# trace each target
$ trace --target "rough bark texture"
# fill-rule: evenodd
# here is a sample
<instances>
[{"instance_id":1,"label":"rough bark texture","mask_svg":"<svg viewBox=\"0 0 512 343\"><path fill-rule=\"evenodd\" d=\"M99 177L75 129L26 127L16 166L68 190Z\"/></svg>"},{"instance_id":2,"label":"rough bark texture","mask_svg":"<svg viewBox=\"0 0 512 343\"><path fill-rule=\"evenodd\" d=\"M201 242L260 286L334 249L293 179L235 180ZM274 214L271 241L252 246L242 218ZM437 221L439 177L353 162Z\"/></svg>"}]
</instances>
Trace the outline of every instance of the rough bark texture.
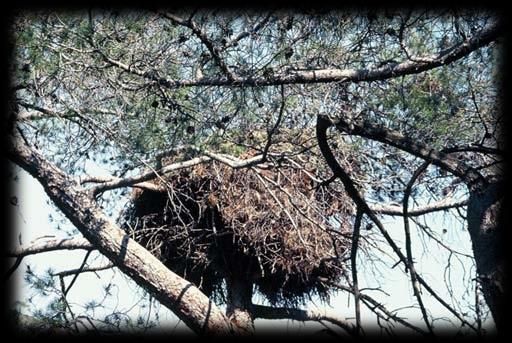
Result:
<instances>
[{"instance_id":1,"label":"rough bark texture","mask_svg":"<svg viewBox=\"0 0 512 343\"><path fill-rule=\"evenodd\" d=\"M237 334L246 335L254 334L254 327L252 309L252 285L249 281L233 276L227 280L227 287L228 295L227 293L228 300L226 313L237 332Z\"/></svg>"},{"instance_id":2,"label":"rough bark texture","mask_svg":"<svg viewBox=\"0 0 512 343\"><path fill-rule=\"evenodd\" d=\"M116 225L109 220L102 212L86 190L80 187L62 171L44 159L42 155L32 150L19 140L13 142L9 150L9 158L36 178L43 186L48 196L94 247L107 257L121 270L128 275L141 286L145 288L158 300L165 306L169 308L194 331L199 334L230 334L232 330L228 319L216 305L198 289L190 283L169 270L154 256L127 235Z\"/></svg>"},{"instance_id":3,"label":"rough bark texture","mask_svg":"<svg viewBox=\"0 0 512 343\"><path fill-rule=\"evenodd\" d=\"M484 297L492 313L496 326L498 330L504 328L505 322L504 309L505 311L505 294L507 283L506 276L504 250L504 241L506 237L504 236L503 221L500 217L500 208L503 202L503 195L501 191L504 187L503 182L496 182L488 185L481 186L471 192L467 212L468 230L471 238L474 256L476 263L478 276L483 292Z\"/></svg>"}]
</instances>

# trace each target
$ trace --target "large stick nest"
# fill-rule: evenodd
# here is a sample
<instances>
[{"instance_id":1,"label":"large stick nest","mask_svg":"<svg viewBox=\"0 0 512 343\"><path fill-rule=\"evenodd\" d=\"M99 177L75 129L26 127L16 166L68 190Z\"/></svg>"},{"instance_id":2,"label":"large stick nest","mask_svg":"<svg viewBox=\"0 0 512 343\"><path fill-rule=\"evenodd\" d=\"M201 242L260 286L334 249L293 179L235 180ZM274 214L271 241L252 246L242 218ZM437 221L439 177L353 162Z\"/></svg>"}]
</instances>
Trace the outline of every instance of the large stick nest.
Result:
<instances>
[{"instance_id":1,"label":"large stick nest","mask_svg":"<svg viewBox=\"0 0 512 343\"><path fill-rule=\"evenodd\" d=\"M273 304L293 304L302 303L314 294L328 300L329 288L319 281L318 276L336 281L344 271L344 261L349 250L350 220L353 211L351 203L343 191L320 186L313 176L317 171L300 167L301 163L289 159L267 164L266 168L234 169L218 162L200 165L175 173L155 183L166 185L167 193L138 189L133 192L130 205L126 212L126 228L135 239L146 247L172 270L198 286L201 290L218 301L224 301L223 280L228 277L242 278L254 284L260 292Z\"/></svg>"}]
</instances>

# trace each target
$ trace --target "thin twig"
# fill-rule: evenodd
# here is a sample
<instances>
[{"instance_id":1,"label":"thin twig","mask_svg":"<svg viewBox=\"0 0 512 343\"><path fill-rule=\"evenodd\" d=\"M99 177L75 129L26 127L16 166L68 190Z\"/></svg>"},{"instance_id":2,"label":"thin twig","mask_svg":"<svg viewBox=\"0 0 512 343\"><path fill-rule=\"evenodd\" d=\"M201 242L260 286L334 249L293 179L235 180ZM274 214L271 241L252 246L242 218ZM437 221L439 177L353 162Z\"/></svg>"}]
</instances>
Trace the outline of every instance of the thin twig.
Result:
<instances>
[{"instance_id":1,"label":"thin twig","mask_svg":"<svg viewBox=\"0 0 512 343\"><path fill-rule=\"evenodd\" d=\"M86 264L88 258L92 252L92 250L89 250L86 254L82 263L78 271L76 272L74 277L68 286L63 293L65 297L67 294L70 290L73 285L84 268Z\"/></svg>"}]
</instances>

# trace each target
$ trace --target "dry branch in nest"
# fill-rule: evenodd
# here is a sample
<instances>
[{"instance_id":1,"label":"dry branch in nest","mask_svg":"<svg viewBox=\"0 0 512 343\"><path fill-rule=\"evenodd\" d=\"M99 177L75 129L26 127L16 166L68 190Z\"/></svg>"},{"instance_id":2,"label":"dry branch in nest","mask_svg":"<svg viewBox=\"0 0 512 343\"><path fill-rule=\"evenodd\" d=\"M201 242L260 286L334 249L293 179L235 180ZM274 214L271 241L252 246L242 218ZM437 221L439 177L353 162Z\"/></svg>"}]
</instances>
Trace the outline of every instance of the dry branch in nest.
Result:
<instances>
[{"instance_id":1,"label":"dry branch in nest","mask_svg":"<svg viewBox=\"0 0 512 343\"><path fill-rule=\"evenodd\" d=\"M319 171L309 167L316 165L313 156L307 165L298 159L280 159L267 164L264 168L234 169L217 162L196 166L165 178L167 193L135 189L130 206L126 212L126 228L135 239L145 246L171 269L196 285L204 292L218 301L225 299L222 286L223 280L229 277L241 278L253 284L273 304L295 305L304 302L306 298L316 294L322 299L328 300L329 288L317 279L320 277L335 281L342 275L345 267L343 261L349 252L350 222L353 211L351 202L342 190L332 186L322 187L313 176Z\"/></svg>"}]
</instances>

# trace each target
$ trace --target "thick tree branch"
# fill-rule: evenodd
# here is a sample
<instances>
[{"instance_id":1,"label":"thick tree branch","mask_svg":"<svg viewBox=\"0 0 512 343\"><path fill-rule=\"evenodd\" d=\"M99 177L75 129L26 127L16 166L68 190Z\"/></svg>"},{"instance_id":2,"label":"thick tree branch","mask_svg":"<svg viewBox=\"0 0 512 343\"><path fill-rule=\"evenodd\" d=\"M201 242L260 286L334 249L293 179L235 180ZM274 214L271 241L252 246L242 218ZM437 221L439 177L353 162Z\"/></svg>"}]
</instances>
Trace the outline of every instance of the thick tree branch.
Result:
<instances>
[{"instance_id":1,"label":"thick tree branch","mask_svg":"<svg viewBox=\"0 0 512 343\"><path fill-rule=\"evenodd\" d=\"M408 210L408 217L414 217L421 216L425 214L456 208L465 207L468 203L468 199L462 200L456 200L452 198L446 198L439 201L431 203L427 205ZM395 216L403 216L403 210L402 206L392 205L385 205L373 204L369 206L371 207L372 211L379 214Z\"/></svg>"},{"instance_id":2,"label":"thick tree branch","mask_svg":"<svg viewBox=\"0 0 512 343\"><path fill-rule=\"evenodd\" d=\"M203 163L209 162L215 160L225 164L234 169L247 168L264 162L263 155L259 155L246 159L240 159L227 155L218 154L192 146L191 148L205 155L185 161L173 163L164 167L159 170L153 170L137 176L122 178L88 178L84 179L83 183L88 182L104 182L91 189L91 193L95 196L108 190L129 186L147 189L154 191L165 191L165 187L161 187L145 181L149 181L155 178L159 175L164 175L173 171L191 167Z\"/></svg>"},{"instance_id":3,"label":"thick tree branch","mask_svg":"<svg viewBox=\"0 0 512 343\"><path fill-rule=\"evenodd\" d=\"M271 76L223 77L205 77L200 80L195 79L178 81L155 77L150 73L135 69L127 65L104 56L108 62L126 71L146 78L168 88L173 88L191 86L272 86L286 84L320 83L341 82L356 82L384 80L401 76L420 73L458 60L468 55L472 52L494 41L503 34L504 28L501 22L494 22L464 41L456 44L435 54L422 56L396 64L389 64L373 69L332 69L298 70L275 74Z\"/></svg>"},{"instance_id":4,"label":"thick tree branch","mask_svg":"<svg viewBox=\"0 0 512 343\"><path fill-rule=\"evenodd\" d=\"M478 190L470 193L467 211L467 229L471 238L476 265L477 279L482 288L485 299L492 313L494 321L499 333L506 329L508 322L508 309L506 297L509 282L508 274L506 252L508 248L508 231L504 212L508 201L505 196L507 187L505 180L500 180Z\"/></svg>"},{"instance_id":5,"label":"thick tree branch","mask_svg":"<svg viewBox=\"0 0 512 343\"><path fill-rule=\"evenodd\" d=\"M33 150L18 137L11 142L8 151L8 157L38 180L42 185L48 196L93 246L109 259L122 271L128 275L141 286L148 290L157 300L170 309L194 331L199 334L231 334L231 328L229 321L220 309L205 295L193 285L168 269L159 260L126 234L103 213L86 190L81 187L61 170L47 161L42 155Z\"/></svg>"},{"instance_id":6,"label":"thick tree branch","mask_svg":"<svg viewBox=\"0 0 512 343\"><path fill-rule=\"evenodd\" d=\"M219 154L191 145L185 147L181 147L172 151L188 149L194 150L203 155L189 160L177 162L145 172L136 176L122 178L114 177L100 177L96 176L90 177L89 176L79 177L77 180L79 184L92 183L100 183L91 188L90 192L95 196L108 190L125 187L135 187L149 190L157 192L165 192L166 188L147 181L150 181L156 178L177 170L188 168L199 164L217 161L222 163L234 169L248 168L263 163L266 159L266 155L262 154L246 159L241 159L225 154ZM170 155L171 151L165 154Z\"/></svg>"},{"instance_id":7,"label":"thick tree branch","mask_svg":"<svg viewBox=\"0 0 512 343\"><path fill-rule=\"evenodd\" d=\"M252 310L255 318L270 319L290 319L300 321L326 321L342 328L352 335L356 334L354 325L346 321L346 319L340 316L335 313L331 313L327 311L320 311L312 309L308 310L305 310L293 308L271 307L260 305L253 305Z\"/></svg>"},{"instance_id":8,"label":"thick tree branch","mask_svg":"<svg viewBox=\"0 0 512 343\"><path fill-rule=\"evenodd\" d=\"M437 151L430 147L404 135L394 130L365 121L362 122L350 121L344 118L336 118L333 123L328 117L324 118L340 130L345 132L381 142L397 148L428 161L460 178L471 188L481 184L486 184L486 181L481 174L474 169L463 162L443 152Z\"/></svg>"},{"instance_id":9,"label":"thick tree branch","mask_svg":"<svg viewBox=\"0 0 512 343\"><path fill-rule=\"evenodd\" d=\"M238 275L233 275L226 278L226 314L236 330L236 334L245 336L254 334L254 320L252 312L252 304L251 300L253 291L253 287L252 282L245 280Z\"/></svg>"},{"instance_id":10,"label":"thick tree branch","mask_svg":"<svg viewBox=\"0 0 512 343\"><path fill-rule=\"evenodd\" d=\"M471 145L469 146L459 146L450 148L446 148L441 151L445 153L464 152L472 152L484 154L489 154L493 155L504 156L505 155L505 151L501 149L483 146L484 145Z\"/></svg>"},{"instance_id":11,"label":"thick tree branch","mask_svg":"<svg viewBox=\"0 0 512 343\"><path fill-rule=\"evenodd\" d=\"M391 237L383 225L374 212L373 212L355 186L349 175L340 166L328 145L326 132L329 127L333 125L332 121L326 116L322 115L318 115L316 129L318 143L322 154L335 176L341 180L347 193L355 203L375 224L385 239L402 263L407 267L408 261L406 257ZM476 328L468 322L431 288L425 280L421 276L417 274L417 280L429 293L462 322L473 329Z\"/></svg>"},{"instance_id":12,"label":"thick tree branch","mask_svg":"<svg viewBox=\"0 0 512 343\"><path fill-rule=\"evenodd\" d=\"M407 259L393 240L378 218L376 216L356 187L350 176L338 163L328 144L327 137L327 129L333 125L332 121L326 116L322 115L318 115L317 118L316 130L317 138L320 150L326 161L326 162L336 177L340 179L347 193L357 206L358 210L367 215L375 223L390 245L393 250L404 264L407 265Z\"/></svg>"},{"instance_id":13,"label":"thick tree branch","mask_svg":"<svg viewBox=\"0 0 512 343\"><path fill-rule=\"evenodd\" d=\"M35 110L41 114L28 114L20 116L16 119L23 120L27 121L40 119L53 118L69 119L78 117L80 116L76 113L71 112L67 113L60 113L56 111L52 111L48 109L23 101L18 101L18 104L28 109Z\"/></svg>"},{"instance_id":14,"label":"thick tree branch","mask_svg":"<svg viewBox=\"0 0 512 343\"><path fill-rule=\"evenodd\" d=\"M6 278L4 279L9 279L11 275L15 272L20 265L23 259L23 257L17 257L15 263L9 268L4 277Z\"/></svg>"},{"instance_id":15,"label":"thick tree branch","mask_svg":"<svg viewBox=\"0 0 512 343\"><path fill-rule=\"evenodd\" d=\"M17 100L17 103L24 108L29 109L36 111L36 113L26 113L17 117L17 120L24 121L38 120L42 119L55 118L66 119L81 118L81 117L78 111L70 110L65 113L51 110L50 109L35 105L21 100ZM96 113L104 115L116 116L120 115L115 112L100 108L89 108L80 110L83 112Z\"/></svg>"},{"instance_id":16,"label":"thick tree branch","mask_svg":"<svg viewBox=\"0 0 512 343\"><path fill-rule=\"evenodd\" d=\"M118 178L112 178L108 181L96 186L91 189L91 193L95 196L108 190L124 187L131 186L144 188L156 191L160 191L163 189L145 182L153 179L159 175L163 175L170 172L194 166L211 160L211 158L207 156L202 156L181 162L177 162L164 167L157 171L150 171L134 177Z\"/></svg>"}]
</instances>

